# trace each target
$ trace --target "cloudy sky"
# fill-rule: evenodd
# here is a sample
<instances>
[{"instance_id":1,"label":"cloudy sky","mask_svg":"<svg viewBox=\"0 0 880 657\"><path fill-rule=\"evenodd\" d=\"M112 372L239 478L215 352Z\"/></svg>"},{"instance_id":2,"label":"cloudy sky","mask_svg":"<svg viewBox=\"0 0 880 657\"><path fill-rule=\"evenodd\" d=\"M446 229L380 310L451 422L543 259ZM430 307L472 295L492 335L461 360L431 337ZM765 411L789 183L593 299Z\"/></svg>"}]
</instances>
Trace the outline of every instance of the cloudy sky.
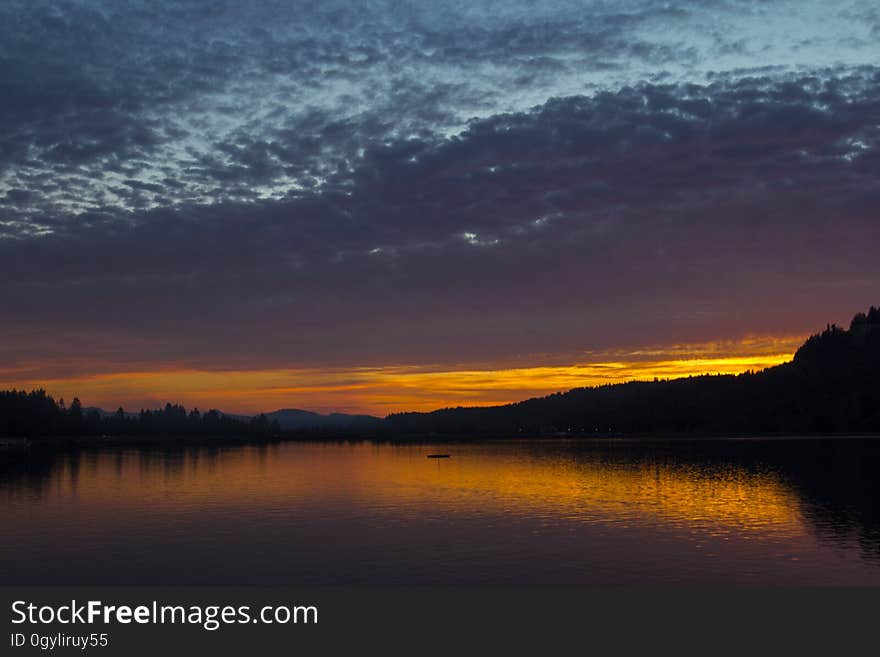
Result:
<instances>
[{"instance_id":1,"label":"cloudy sky","mask_svg":"<svg viewBox=\"0 0 880 657\"><path fill-rule=\"evenodd\" d=\"M603 381L760 367L787 358L804 335L880 301L880 13L874 1L835 2L746 0L570 2L294 2L5 0L0 15L0 386L44 385L54 394L79 395L85 404L147 406L169 400L246 412L286 406L372 412L501 401Z\"/></svg>"}]
</instances>

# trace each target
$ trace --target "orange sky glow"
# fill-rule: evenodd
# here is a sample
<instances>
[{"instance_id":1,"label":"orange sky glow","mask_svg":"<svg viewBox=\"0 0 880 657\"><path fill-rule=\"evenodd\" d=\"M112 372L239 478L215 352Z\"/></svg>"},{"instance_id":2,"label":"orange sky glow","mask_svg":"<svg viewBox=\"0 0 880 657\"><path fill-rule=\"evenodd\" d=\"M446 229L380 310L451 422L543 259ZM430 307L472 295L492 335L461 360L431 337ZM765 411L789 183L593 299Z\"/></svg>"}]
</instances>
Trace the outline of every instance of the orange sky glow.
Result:
<instances>
[{"instance_id":1,"label":"orange sky glow","mask_svg":"<svg viewBox=\"0 0 880 657\"><path fill-rule=\"evenodd\" d=\"M24 370L0 370L0 388L44 388L57 398L79 397L85 406L97 406L111 410L121 405L127 410L158 407L169 401L203 409L218 408L226 412L248 414L284 408L300 408L322 412L366 413L383 416L396 411L424 411L453 406L501 404L579 387L657 378L676 378L702 374L735 374L788 362L803 339L803 336L757 337L740 340L587 353L546 358L534 364L402 365L317 369L211 370L174 366L139 367L131 371L111 370L97 366L93 372L76 372L63 377L33 377L40 364Z\"/></svg>"}]
</instances>

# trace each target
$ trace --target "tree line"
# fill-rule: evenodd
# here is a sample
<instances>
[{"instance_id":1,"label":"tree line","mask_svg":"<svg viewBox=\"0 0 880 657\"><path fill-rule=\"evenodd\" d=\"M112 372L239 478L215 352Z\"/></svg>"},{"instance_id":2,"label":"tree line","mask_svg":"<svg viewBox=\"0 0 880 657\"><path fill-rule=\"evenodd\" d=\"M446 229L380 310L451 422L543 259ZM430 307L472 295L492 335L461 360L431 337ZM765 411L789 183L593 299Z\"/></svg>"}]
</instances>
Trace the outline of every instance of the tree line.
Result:
<instances>
[{"instance_id":1,"label":"tree line","mask_svg":"<svg viewBox=\"0 0 880 657\"><path fill-rule=\"evenodd\" d=\"M189 411L182 405L169 403L157 410L142 410L135 414L128 414L120 406L114 414L105 414L95 409L84 409L79 399L75 398L68 408L63 399L57 401L43 389L29 391L19 390L0 391L0 436L31 437L49 436L58 437L112 436L177 436L200 435L237 436L264 436L278 434L281 430L277 420L270 420L262 414L252 418L231 417L213 409L203 413L196 408Z\"/></svg>"}]
</instances>

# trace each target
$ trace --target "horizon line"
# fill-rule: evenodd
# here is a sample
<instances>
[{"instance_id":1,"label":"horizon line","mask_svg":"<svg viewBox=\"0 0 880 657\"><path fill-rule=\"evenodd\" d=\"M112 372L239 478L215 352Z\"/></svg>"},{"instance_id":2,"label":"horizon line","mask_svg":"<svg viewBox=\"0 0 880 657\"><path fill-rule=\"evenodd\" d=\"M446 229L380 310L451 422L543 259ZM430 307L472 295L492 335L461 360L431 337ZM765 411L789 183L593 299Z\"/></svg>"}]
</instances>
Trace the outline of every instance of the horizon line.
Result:
<instances>
[{"instance_id":1,"label":"horizon line","mask_svg":"<svg viewBox=\"0 0 880 657\"><path fill-rule=\"evenodd\" d=\"M438 369L415 365L337 369L288 369L217 371L193 369L98 373L83 376L14 378L2 384L4 388L43 389L57 399L86 399L89 407L104 410L122 408L150 410L164 407L167 402L190 408L221 409L227 415L255 416L285 410L300 410L321 414L369 415L382 418L394 413L423 412L462 407L484 408L509 404L580 388L641 381L681 379L693 376L726 374L735 375L764 369L790 361L805 336L768 336L763 338L601 352L607 358L588 362L517 367Z\"/></svg>"}]
</instances>

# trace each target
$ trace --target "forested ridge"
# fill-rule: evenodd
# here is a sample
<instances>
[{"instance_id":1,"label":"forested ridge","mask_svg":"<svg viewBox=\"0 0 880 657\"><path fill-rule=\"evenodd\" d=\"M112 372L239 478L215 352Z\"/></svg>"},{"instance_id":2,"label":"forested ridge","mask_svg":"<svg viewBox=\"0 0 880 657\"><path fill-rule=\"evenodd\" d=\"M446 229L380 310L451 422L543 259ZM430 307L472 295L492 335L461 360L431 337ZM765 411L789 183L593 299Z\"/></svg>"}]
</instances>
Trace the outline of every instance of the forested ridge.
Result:
<instances>
[{"instance_id":1,"label":"forested ridge","mask_svg":"<svg viewBox=\"0 0 880 657\"><path fill-rule=\"evenodd\" d=\"M391 431L409 433L531 435L553 433L588 434L764 434L880 432L880 309L873 307L866 313L856 314L847 330L834 324L808 339L798 350L791 362L763 370L735 375L705 375L680 379L627 383L577 389L507 405L485 408L450 408L427 413L404 413L389 416L385 421Z\"/></svg>"}]
</instances>

